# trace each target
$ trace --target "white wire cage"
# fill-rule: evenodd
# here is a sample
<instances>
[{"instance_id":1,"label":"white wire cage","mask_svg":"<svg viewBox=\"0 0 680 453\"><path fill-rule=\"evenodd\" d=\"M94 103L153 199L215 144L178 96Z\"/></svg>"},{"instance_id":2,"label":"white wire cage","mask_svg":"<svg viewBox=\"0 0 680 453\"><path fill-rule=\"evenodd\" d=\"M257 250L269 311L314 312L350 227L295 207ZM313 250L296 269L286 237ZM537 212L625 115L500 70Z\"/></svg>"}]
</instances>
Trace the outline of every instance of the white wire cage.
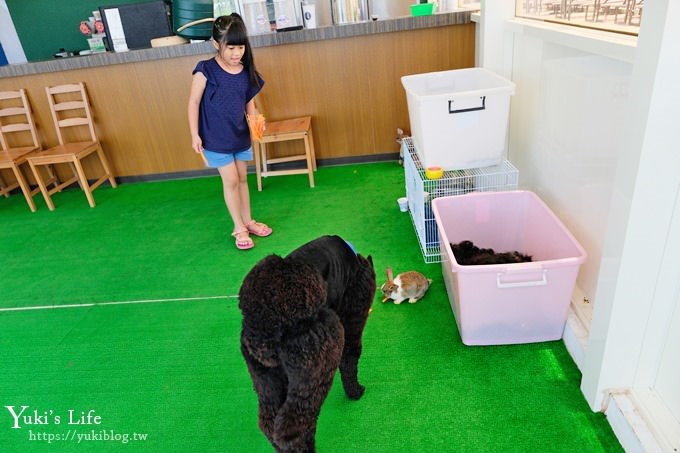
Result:
<instances>
[{"instance_id":1,"label":"white wire cage","mask_svg":"<svg viewBox=\"0 0 680 453\"><path fill-rule=\"evenodd\" d=\"M495 166L458 170L446 170L441 178L435 179L428 179L425 175L425 171L418 157L415 147L411 138L405 137L402 141L402 150L404 162L406 189L410 214L424 259L426 263L436 263L441 262L437 225L433 214L431 201L437 197L459 195L474 191L494 191L515 190L518 186L519 171L507 160Z\"/></svg>"}]
</instances>

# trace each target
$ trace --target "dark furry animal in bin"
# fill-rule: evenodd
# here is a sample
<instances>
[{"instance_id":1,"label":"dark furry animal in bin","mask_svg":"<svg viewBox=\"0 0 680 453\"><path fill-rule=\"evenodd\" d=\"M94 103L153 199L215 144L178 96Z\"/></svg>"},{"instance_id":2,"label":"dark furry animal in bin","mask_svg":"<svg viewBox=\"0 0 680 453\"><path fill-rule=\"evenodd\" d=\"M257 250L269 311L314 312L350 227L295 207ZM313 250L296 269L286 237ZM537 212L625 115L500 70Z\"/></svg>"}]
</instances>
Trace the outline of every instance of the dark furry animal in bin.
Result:
<instances>
[{"instance_id":1,"label":"dark furry animal in bin","mask_svg":"<svg viewBox=\"0 0 680 453\"><path fill-rule=\"evenodd\" d=\"M315 436L318 415L332 384L337 369L339 368L345 393L351 399L360 399L365 389L358 381L358 363L362 350L362 335L376 289L375 276L372 259L356 254L351 246L338 236L323 236L300 247L284 258L276 255L267 256L255 265L244 279L239 294L239 306L243 315L241 338L241 349L258 398L259 408L259 427L278 452L315 452Z\"/></svg>"},{"instance_id":2,"label":"dark furry animal in bin","mask_svg":"<svg viewBox=\"0 0 680 453\"><path fill-rule=\"evenodd\" d=\"M527 262L532 262L532 257L517 251L505 252L496 252L492 249L488 248L479 248L470 241L466 240L456 244L451 243L450 246L458 264L463 265L478 265L505 264Z\"/></svg>"}]
</instances>

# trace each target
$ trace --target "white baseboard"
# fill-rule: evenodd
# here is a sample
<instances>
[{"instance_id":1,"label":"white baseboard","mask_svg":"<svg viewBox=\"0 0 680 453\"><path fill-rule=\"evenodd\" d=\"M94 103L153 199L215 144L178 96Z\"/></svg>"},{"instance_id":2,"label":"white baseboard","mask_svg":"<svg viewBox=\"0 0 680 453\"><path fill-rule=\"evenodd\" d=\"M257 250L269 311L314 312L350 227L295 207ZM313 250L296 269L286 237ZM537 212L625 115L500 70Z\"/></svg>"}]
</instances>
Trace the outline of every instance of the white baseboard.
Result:
<instances>
[{"instance_id":1,"label":"white baseboard","mask_svg":"<svg viewBox=\"0 0 680 453\"><path fill-rule=\"evenodd\" d=\"M610 394L610 399L608 403L605 412L608 421L621 445L627 453L645 453L642 444L630 419L630 415L632 411L630 402L614 396Z\"/></svg>"},{"instance_id":2,"label":"white baseboard","mask_svg":"<svg viewBox=\"0 0 680 453\"><path fill-rule=\"evenodd\" d=\"M570 305L563 335L563 340L567 349L578 368L582 371L584 361L588 343L588 339L592 317L592 305L581 289L575 286Z\"/></svg>"},{"instance_id":3,"label":"white baseboard","mask_svg":"<svg viewBox=\"0 0 680 453\"><path fill-rule=\"evenodd\" d=\"M608 421L619 441L627 453L680 453L680 423L667 408L663 401L653 389L612 389L606 397L604 408ZM563 335L564 344L577 366L582 371L588 345L588 340L592 318L592 305L581 289L575 286Z\"/></svg>"},{"instance_id":4,"label":"white baseboard","mask_svg":"<svg viewBox=\"0 0 680 453\"><path fill-rule=\"evenodd\" d=\"M635 452L650 453L671 453L680 451L680 423L665 406L655 391L648 389L624 389L611 391L608 397L605 413L619 441L627 453Z\"/></svg>"}]
</instances>

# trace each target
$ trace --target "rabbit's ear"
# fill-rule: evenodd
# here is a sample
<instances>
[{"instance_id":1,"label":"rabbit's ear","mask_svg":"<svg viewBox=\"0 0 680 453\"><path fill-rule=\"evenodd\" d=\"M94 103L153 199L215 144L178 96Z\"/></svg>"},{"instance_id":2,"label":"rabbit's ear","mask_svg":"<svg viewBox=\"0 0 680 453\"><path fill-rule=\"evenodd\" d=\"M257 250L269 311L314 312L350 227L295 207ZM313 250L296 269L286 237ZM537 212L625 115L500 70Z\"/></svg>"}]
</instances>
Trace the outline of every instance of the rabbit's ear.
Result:
<instances>
[{"instance_id":1,"label":"rabbit's ear","mask_svg":"<svg viewBox=\"0 0 680 453\"><path fill-rule=\"evenodd\" d=\"M393 280L393 272L391 267L388 267L386 270L388 282L392 282Z\"/></svg>"}]
</instances>

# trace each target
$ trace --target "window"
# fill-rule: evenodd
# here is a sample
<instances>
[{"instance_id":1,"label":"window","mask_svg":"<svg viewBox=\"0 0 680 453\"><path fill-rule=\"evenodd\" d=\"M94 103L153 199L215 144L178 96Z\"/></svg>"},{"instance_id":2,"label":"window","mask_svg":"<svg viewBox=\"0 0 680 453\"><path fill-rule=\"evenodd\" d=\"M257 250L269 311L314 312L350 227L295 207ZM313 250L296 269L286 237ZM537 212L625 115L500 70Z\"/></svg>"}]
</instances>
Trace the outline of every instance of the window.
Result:
<instances>
[{"instance_id":1,"label":"window","mask_svg":"<svg viewBox=\"0 0 680 453\"><path fill-rule=\"evenodd\" d=\"M598 29L633 35L638 34L641 17L643 13L644 0L516 0L516 16L588 28Z\"/></svg>"}]
</instances>

